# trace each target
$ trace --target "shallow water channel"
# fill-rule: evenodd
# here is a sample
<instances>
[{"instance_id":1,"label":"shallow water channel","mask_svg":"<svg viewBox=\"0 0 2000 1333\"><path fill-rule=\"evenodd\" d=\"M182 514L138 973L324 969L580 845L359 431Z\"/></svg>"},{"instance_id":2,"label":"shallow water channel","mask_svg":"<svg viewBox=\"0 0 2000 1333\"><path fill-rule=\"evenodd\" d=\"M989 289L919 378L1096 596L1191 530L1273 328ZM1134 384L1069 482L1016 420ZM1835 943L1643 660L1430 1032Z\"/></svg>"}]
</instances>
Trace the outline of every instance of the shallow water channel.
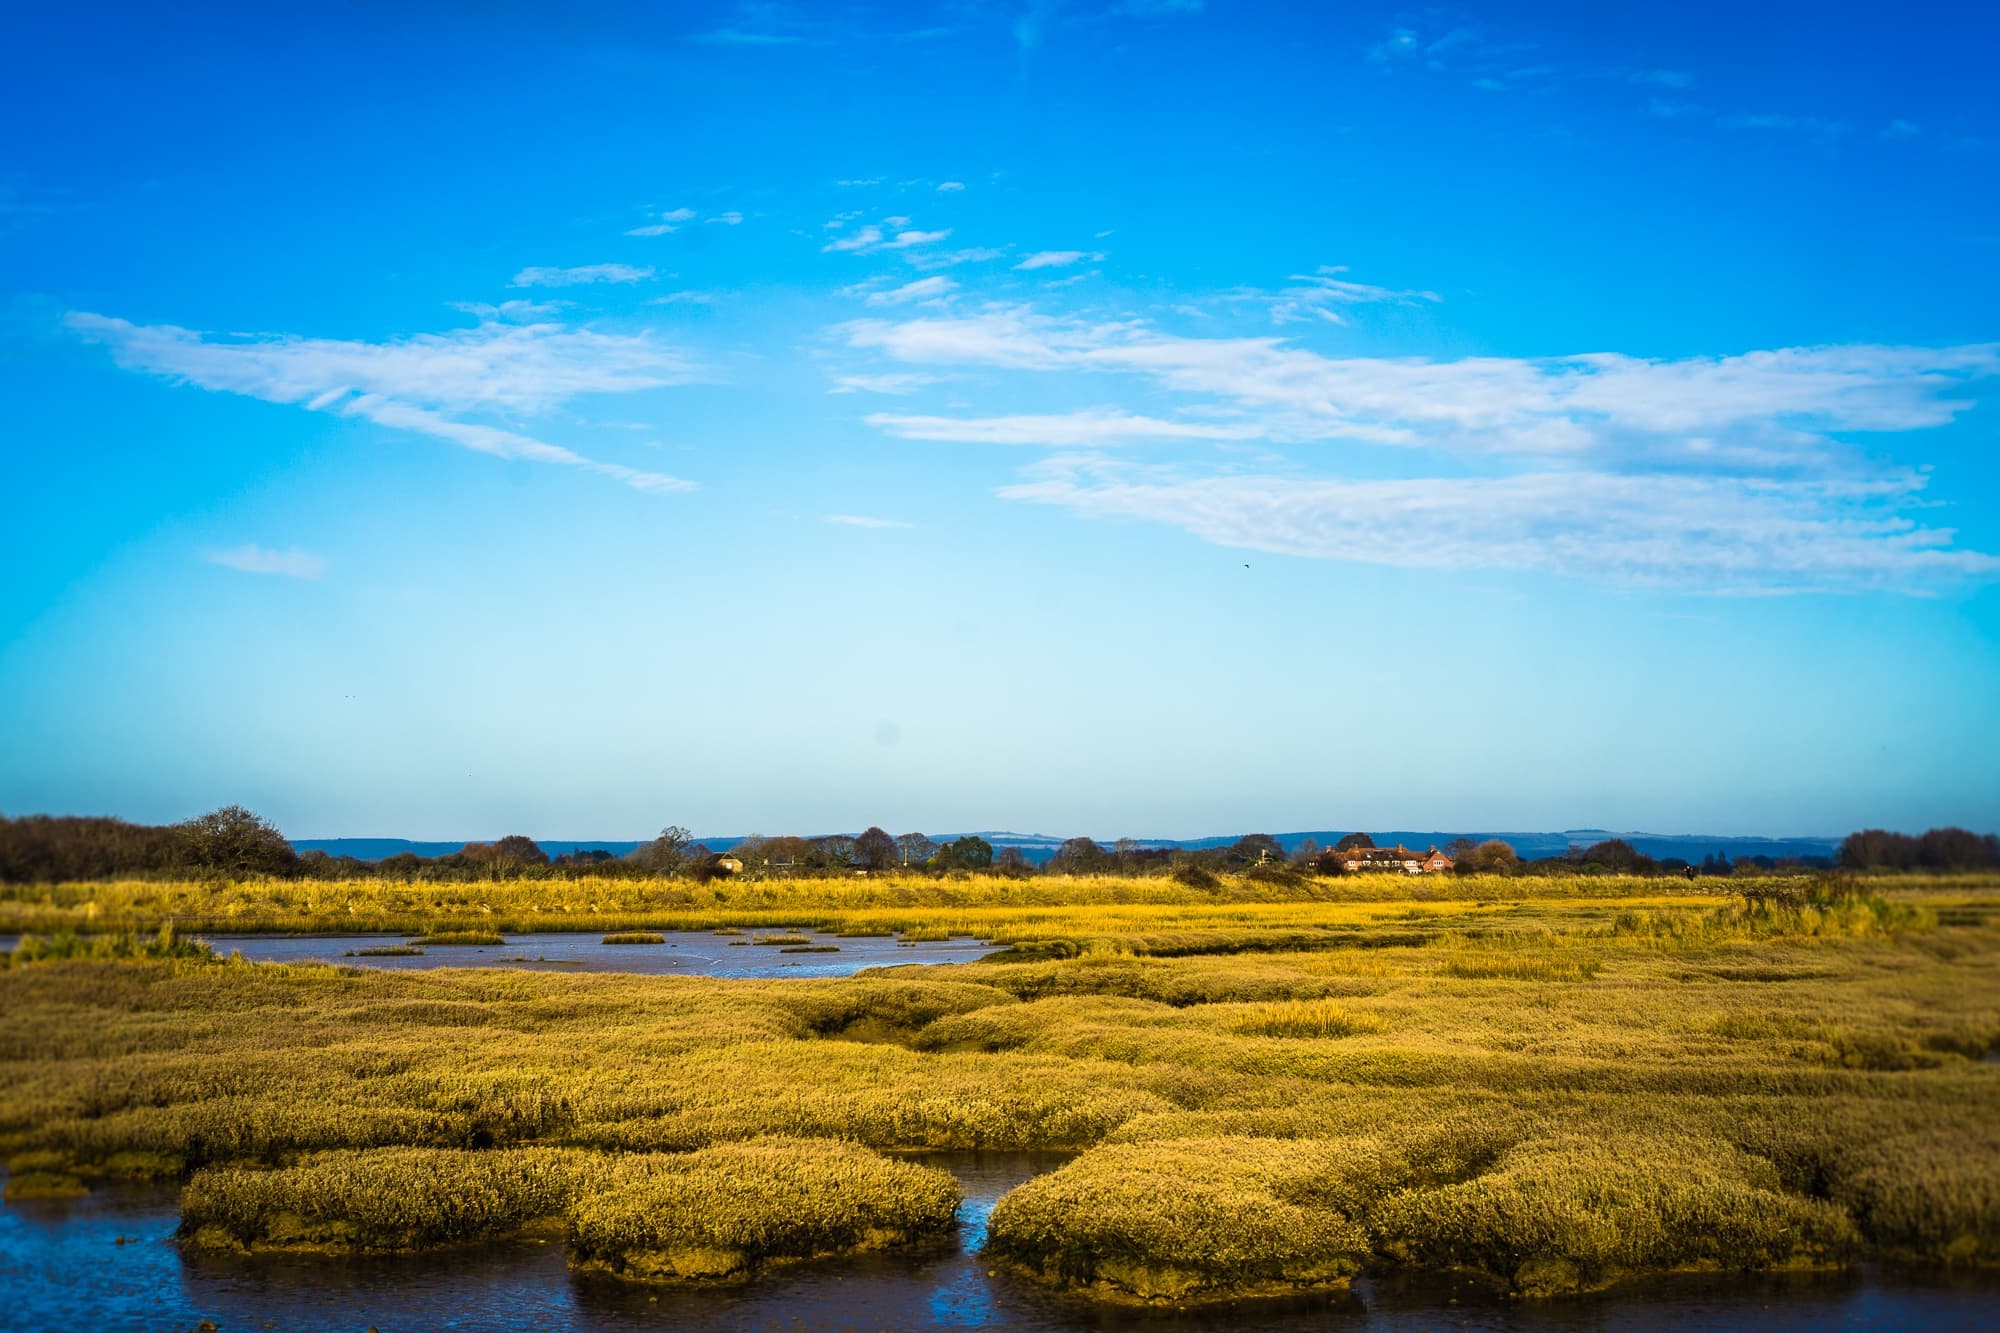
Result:
<instances>
[{"instance_id":1,"label":"shallow water channel","mask_svg":"<svg viewBox=\"0 0 2000 1333\"><path fill-rule=\"evenodd\" d=\"M777 1268L749 1285L695 1290L644 1287L569 1271L561 1242L511 1241L406 1257L349 1259L324 1257L193 1258L175 1246L176 1196L167 1188L107 1190L80 1201L16 1202L0 1207L0 1324L23 1333L89 1328L164 1333L211 1320L223 1331L502 1330L966 1329L1193 1331L1264 1330L1573 1329L1577 1330L1812 1329L1988 1330L2000 1323L2000 1281L1912 1277L1883 1272L1826 1276L1662 1279L1599 1296L1539 1304L1509 1304L1447 1277L1416 1283L1359 1281L1353 1291L1295 1301L1175 1310L1106 1310L987 1268L978 1256L987 1214L1005 1191L1064 1160L1060 1154L957 1154L925 1156L957 1174L967 1195L956 1237L924 1250Z\"/></svg>"},{"instance_id":2,"label":"shallow water channel","mask_svg":"<svg viewBox=\"0 0 2000 1333\"><path fill-rule=\"evenodd\" d=\"M368 955L361 951L407 944L407 937L385 934L288 936L274 935L202 935L223 956L239 950L245 959L258 962L318 961L383 968L498 967L534 970L600 972L740 978L845 976L866 968L918 963L941 964L970 962L997 948L965 936L946 941L911 942L888 936L849 936L771 929L724 935L701 932L667 932L661 944L605 945L602 932L557 932L518 934L499 946L427 946L421 955ZM786 952L787 946L755 943L759 938L807 934L812 949L838 951Z\"/></svg>"}]
</instances>

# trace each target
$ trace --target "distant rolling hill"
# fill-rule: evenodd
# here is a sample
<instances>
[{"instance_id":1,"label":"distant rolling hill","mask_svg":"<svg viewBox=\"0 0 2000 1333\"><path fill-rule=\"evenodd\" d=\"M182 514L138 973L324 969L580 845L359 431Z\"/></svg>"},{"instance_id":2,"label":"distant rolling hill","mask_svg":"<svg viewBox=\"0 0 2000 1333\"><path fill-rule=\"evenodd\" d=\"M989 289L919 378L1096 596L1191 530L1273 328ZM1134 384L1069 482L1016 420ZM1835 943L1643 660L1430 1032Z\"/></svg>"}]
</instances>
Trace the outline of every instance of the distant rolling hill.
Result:
<instances>
[{"instance_id":1,"label":"distant rolling hill","mask_svg":"<svg viewBox=\"0 0 2000 1333\"><path fill-rule=\"evenodd\" d=\"M1557 856L1572 848L1620 837L1644 855L1698 862L1714 854L1733 860L1760 855L1775 859L1833 856L1842 839L1834 837L1771 838L1682 834L1674 835L1583 829L1549 833L1368 830L1369 836L1379 845L1401 844L1415 848L1442 847L1462 836L1481 842L1493 837L1509 843L1525 860ZM319 850L371 862L406 852L429 858L458 851L469 840L431 841L363 837L294 840L297 851ZM997 848L1014 847L1035 864L1047 862L1064 840L1063 836L993 831L975 833ZM643 844L640 840L537 839L539 846L552 857L575 851L603 850L622 857ZM1235 834L1189 839L1135 838L1136 843L1149 848L1169 847L1197 850L1228 846L1244 835ZM1308 839L1329 848L1352 829L1289 832L1273 835L1289 852ZM696 841L719 851L742 840L741 835L699 837ZM945 842L961 834L938 834L933 839ZM1108 847L1113 840L1101 837L1098 841Z\"/></svg>"}]
</instances>

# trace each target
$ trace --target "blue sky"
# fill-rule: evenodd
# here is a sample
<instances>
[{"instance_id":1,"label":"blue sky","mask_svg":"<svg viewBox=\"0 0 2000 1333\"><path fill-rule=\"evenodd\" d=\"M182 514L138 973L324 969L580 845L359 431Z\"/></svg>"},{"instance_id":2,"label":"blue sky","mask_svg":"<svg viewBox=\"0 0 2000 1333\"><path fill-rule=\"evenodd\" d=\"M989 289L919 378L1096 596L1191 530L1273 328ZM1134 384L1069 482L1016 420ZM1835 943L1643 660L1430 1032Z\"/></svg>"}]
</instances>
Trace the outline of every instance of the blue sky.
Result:
<instances>
[{"instance_id":1,"label":"blue sky","mask_svg":"<svg viewBox=\"0 0 2000 1333\"><path fill-rule=\"evenodd\" d=\"M1972 4L1833 15L1822 6L1296 6L1185 2L623 6L619 5L38 6L0 46L0 461L0 809L174 818L240 800L299 835L638 837L670 821L712 831L1000 828L1156 836L1317 827L1620 828L1775 834L2000 822L2000 107L1989 67L2000 18Z\"/></svg>"}]
</instances>

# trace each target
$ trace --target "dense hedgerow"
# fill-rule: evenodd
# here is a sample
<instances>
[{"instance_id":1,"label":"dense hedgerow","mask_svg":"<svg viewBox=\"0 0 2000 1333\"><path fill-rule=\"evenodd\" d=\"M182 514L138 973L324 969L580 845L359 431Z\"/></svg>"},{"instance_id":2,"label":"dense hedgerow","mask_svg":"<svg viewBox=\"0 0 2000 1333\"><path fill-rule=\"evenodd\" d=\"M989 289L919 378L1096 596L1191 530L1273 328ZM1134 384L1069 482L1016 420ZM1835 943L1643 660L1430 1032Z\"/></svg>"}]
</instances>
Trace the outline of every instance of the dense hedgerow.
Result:
<instances>
[{"instance_id":1,"label":"dense hedgerow","mask_svg":"<svg viewBox=\"0 0 2000 1333\"><path fill-rule=\"evenodd\" d=\"M568 1237L573 1264L639 1280L696 1280L735 1277L770 1262L905 1245L942 1234L953 1225L961 1196L954 1178L935 1168L890 1160L852 1144L825 1140L762 1138L683 1155L632 1159L569 1210Z\"/></svg>"}]
</instances>

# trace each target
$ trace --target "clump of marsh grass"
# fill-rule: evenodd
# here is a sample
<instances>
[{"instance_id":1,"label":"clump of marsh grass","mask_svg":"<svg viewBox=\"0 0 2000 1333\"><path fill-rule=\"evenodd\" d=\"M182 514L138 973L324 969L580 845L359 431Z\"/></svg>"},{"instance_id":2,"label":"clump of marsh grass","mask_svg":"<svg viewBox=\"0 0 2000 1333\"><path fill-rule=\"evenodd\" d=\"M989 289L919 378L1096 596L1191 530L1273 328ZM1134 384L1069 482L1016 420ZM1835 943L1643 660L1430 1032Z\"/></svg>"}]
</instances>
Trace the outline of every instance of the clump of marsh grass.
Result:
<instances>
[{"instance_id":1,"label":"clump of marsh grass","mask_svg":"<svg viewBox=\"0 0 2000 1333\"><path fill-rule=\"evenodd\" d=\"M212 1167L196 1172L183 1191L181 1234L193 1247L209 1249L309 1249L343 1251L409 1251L509 1234L536 1220L561 1215L583 1187L594 1159L580 1151L542 1148L477 1151L446 1149L392 1148L318 1153L282 1169Z\"/></svg>"},{"instance_id":2,"label":"clump of marsh grass","mask_svg":"<svg viewBox=\"0 0 2000 1333\"><path fill-rule=\"evenodd\" d=\"M1898 1258L1960 1266L2000 1264L2000 1134L1990 1122L1981 1129L1919 1131L1893 1135L1852 1150L1830 1189L1834 1199L1850 1208L1874 1243Z\"/></svg>"},{"instance_id":3,"label":"clump of marsh grass","mask_svg":"<svg viewBox=\"0 0 2000 1333\"><path fill-rule=\"evenodd\" d=\"M781 947L780 952L786 954L815 953L835 953L841 951L840 946L831 944L806 944L802 945L788 945Z\"/></svg>"},{"instance_id":4,"label":"clump of marsh grass","mask_svg":"<svg viewBox=\"0 0 2000 1333\"><path fill-rule=\"evenodd\" d=\"M1438 969L1440 974L1461 979L1560 982L1583 982L1595 977L1601 965L1594 960L1587 960L1515 955L1484 955L1463 953L1446 960Z\"/></svg>"},{"instance_id":5,"label":"clump of marsh grass","mask_svg":"<svg viewBox=\"0 0 2000 1333\"><path fill-rule=\"evenodd\" d=\"M1889 898L1843 884L1774 882L1752 888L1739 901L1703 911L1671 910L1626 910L1617 914L1610 929L1614 935L1635 936L1669 947L1700 947L1728 940L1782 938L1830 939L1896 935L1903 932L1933 930L1939 922L1935 909L1919 904Z\"/></svg>"},{"instance_id":6,"label":"clump of marsh grass","mask_svg":"<svg viewBox=\"0 0 2000 1333\"><path fill-rule=\"evenodd\" d=\"M104 934L87 934L65 929L46 936L30 935L21 939L12 951L0 955L0 967L37 963L83 960L101 961L173 959L215 961L214 950L204 940L178 937L170 920L151 935L133 930Z\"/></svg>"},{"instance_id":7,"label":"clump of marsh grass","mask_svg":"<svg viewBox=\"0 0 2000 1333\"><path fill-rule=\"evenodd\" d=\"M486 947L503 945L507 942L499 932L480 928L453 928L434 931L411 940L410 944L415 947Z\"/></svg>"},{"instance_id":8,"label":"clump of marsh grass","mask_svg":"<svg viewBox=\"0 0 2000 1333\"><path fill-rule=\"evenodd\" d=\"M343 956L364 957L424 956L425 948L409 944L398 945L372 946L349 951Z\"/></svg>"},{"instance_id":9,"label":"clump of marsh grass","mask_svg":"<svg viewBox=\"0 0 2000 1333\"><path fill-rule=\"evenodd\" d=\"M662 933L646 931L625 931L606 934L601 938L601 945L652 945L665 943L665 937Z\"/></svg>"},{"instance_id":10,"label":"clump of marsh grass","mask_svg":"<svg viewBox=\"0 0 2000 1333\"><path fill-rule=\"evenodd\" d=\"M1294 1140L1218 1137L1102 1147L1013 1190L998 1203L989 1220L987 1252L1044 1280L1133 1301L1177 1301L1206 1294L1236 1295L1271 1289L1342 1285L1362 1268L1371 1250L1367 1232L1340 1205L1336 1185L1353 1172L1371 1173L1376 1144L1344 1145Z\"/></svg>"},{"instance_id":11,"label":"clump of marsh grass","mask_svg":"<svg viewBox=\"0 0 2000 1333\"><path fill-rule=\"evenodd\" d=\"M1576 1135L1526 1141L1503 1155L1491 1172L1461 1183L1404 1191L1383 1202L1372 1219L1379 1246L1390 1257L1434 1267L1466 1268L1486 1273L1521 1296L1544 1296L1599 1288L1633 1274L1688 1268L1745 1270L1834 1265L1850 1258L1860 1239L1848 1215L1831 1204L1784 1193L1773 1165L1712 1138L1640 1134L1617 1138Z\"/></svg>"},{"instance_id":12,"label":"clump of marsh grass","mask_svg":"<svg viewBox=\"0 0 2000 1333\"><path fill-rule=\"evenodd\" d=\"M1306 1039L1331 1039L1381 1031L1386 1024L1376 1013L1354 1010L1329 998L1242 1005L1227 1022L1228 1030L1244 1035Z\"/></svg>"},{"instance_id":13,"label":"clump of marsh grass","mask_svg":"<svg viewBox=\"0 0 2000 1333\"><path fill-rule=\"evenodd\" d=\"M812 937L794 932L759 936L752 939L751 943L760 946L791 946L812 944Z\"/></svg>"},{"instance_id":14,"label":"clump of marsh grass","mask_svg":"<svg viewBox=\"0 0 2000 1333\"><path fill-rule=\"evenodd\" d=\"M693 1281L736 1278L768 1263L909 1244L942 1234L952 1226L961 1195L954 1178L935 1168L894 1161L853 1144L829 1140L762 1138L678 1156L642 1158L623 1163L604 1187L579 1199L569 1212L568 1233L573 1265L636 1280Z\"/></svg>"},{"instance_id":15,"label":"clump of marsh grass","mask_svg":"<svg viewBox=\"0 0 2000 1333\"><path fill-rule=\"evenodd\" d=\"M1 1196L10 1201L69 1199L84 1197L90 1192L81 1179L68 1173L40 1171L10 1174Z\"/></svg>"}]
</instances>

